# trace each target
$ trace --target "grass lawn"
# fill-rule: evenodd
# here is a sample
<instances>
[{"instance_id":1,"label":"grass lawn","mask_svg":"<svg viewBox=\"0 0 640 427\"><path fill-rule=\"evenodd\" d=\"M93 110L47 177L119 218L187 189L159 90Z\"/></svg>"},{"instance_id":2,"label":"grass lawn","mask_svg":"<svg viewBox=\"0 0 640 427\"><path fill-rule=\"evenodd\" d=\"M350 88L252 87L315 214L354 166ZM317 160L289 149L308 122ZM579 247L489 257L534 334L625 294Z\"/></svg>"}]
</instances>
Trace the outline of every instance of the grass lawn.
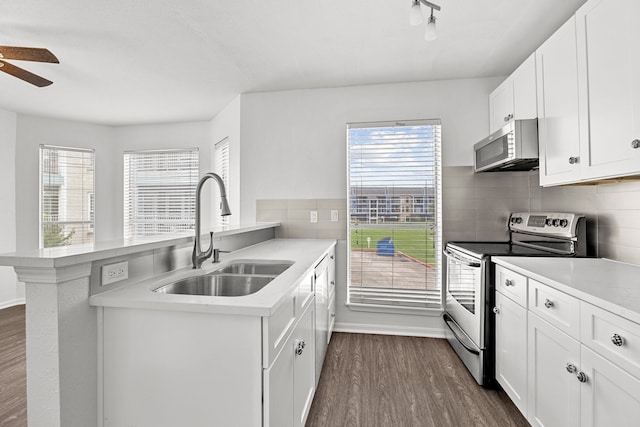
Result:
<instances>
[{"instance_id":1,"label":"grass lawn","mask_svg":"<svg viewBox=\"0 0 640 427\"><path fill-rule=\"evenodd\" d=\"M405 228L397 229L393 229L391 225L390 228L351 228L351 249L376 249L378 240L391 236L396 251L402 252L412 257L432 265L436 264L435 263L434 231L423 228L409 229ZM367 237L371 238L369 247L367 243Z\"/></svg>"}]
</instances>

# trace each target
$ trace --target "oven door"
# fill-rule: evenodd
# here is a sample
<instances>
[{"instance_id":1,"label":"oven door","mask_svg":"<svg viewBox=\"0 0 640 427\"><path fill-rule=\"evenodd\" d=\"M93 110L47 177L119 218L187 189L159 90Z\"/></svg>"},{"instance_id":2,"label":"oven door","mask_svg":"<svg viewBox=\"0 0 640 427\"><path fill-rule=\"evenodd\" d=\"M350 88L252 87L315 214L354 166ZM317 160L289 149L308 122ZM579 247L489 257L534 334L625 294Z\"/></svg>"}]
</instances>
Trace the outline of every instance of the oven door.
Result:
<instances>
[{"instance_id":1,"label":"oven door","mask_svg":"<svg viewBox=\"0 0 640 427\"><path fill-rule=\"evenodd\" d=\"M448 247L444 251L447 259L445 311L455 322L464 333L475 345L479 349L484 349L484 330L485 292L483 284L483 267L486 263L478 259L469 257Z\"/></svg>"}]
</instances>

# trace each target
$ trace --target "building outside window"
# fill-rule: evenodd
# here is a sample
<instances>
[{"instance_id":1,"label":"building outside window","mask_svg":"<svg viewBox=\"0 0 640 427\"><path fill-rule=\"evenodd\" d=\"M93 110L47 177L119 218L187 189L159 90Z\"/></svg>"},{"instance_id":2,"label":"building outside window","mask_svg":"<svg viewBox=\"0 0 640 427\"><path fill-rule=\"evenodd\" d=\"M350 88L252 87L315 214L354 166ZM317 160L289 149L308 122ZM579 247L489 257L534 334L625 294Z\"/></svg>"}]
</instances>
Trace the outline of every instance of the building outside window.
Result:
<instances>
[{"instance_id":1,"label":"building outside window","mask_svg":"<svg viewBox=\"0 0 640 427\"><path fill-rule=\"evenodd\" d=\"M195 229L195 192L199 177L199 152L197 148L187 149L139 151L124 152L124 235L126 239L185 232Z\"/></svg>"},{"instance_id":2,"label":"building outside window","mask_svg":"<svg viewBox=\"0 0 640 427\"><path fill-rule=\"evenodd\" d=\"M348 125L349 233L349 265L348 304L354 307L375 307L391 310L413 310L440 309L442 300L441 285L441 171L440 159L441 129L438 119L398 123L361 123Z\"/></svg>"},{"instance_id":3,"label":"building outside window","mask_svg":"<svg viewBox=\"0 0 640 427\"><path fill-rule=\"evenodd\" d=\"M94 180L95 150L41 145L40 150L40 247L45 248L79 244L94 243L94 217L89 194L93 196L95 184Z\"/></svg>"}]
</instances>

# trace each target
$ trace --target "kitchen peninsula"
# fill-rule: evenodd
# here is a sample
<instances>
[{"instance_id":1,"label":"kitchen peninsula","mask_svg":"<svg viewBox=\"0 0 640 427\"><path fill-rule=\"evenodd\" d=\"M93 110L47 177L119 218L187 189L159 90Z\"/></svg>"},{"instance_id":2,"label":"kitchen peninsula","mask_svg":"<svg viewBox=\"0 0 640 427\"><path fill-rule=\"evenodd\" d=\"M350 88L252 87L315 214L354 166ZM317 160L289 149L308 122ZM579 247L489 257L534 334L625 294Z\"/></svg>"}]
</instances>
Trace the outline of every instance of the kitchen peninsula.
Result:
<instances>
[{"instance_id":1,"label":"kitchen peninsula","mask_svg":"<svg viewBox=\"0 0 640 427\"><path fill-rule=\"evenodd\" d=\"M288 259L294 264L259 293L238 299L234 303L233 308L214 302L215 298L206 298L208 302L188 302L192 297L181 295L166 295L141 292L141 288L157 281L158 276L168 281L181 275L193 274L190 266L193 236L186 236L165 240L150 240L131 242L117 241L70 248L61 247L36 251L0 255L0 265L14 266L19 279L26 283L27 322L27 392L29 425L48 426L83 427L102 424L102 384L98 371L102 363L102 344L98 342L99 332L103 326L98 313L105 306L134 306L171 311L182 311L187 305L192 311L221 313L230 311L245 315L268 316L271 309L275 310L285 301L275 294L291 292L298 283L289 282L295 275L313 271L314 262L333 247L334 240L296 241L290 246L284 240L274 240L276 223L266 223L232 228L216 232L213 246L233 252L221 256L220 266L234 258ZM128 264L127 279L102 287L102 267L124 261ZM215 269L207 263L205 269ZM141 298L144 293L149 299Z\"/></svg>"}]
</instances>

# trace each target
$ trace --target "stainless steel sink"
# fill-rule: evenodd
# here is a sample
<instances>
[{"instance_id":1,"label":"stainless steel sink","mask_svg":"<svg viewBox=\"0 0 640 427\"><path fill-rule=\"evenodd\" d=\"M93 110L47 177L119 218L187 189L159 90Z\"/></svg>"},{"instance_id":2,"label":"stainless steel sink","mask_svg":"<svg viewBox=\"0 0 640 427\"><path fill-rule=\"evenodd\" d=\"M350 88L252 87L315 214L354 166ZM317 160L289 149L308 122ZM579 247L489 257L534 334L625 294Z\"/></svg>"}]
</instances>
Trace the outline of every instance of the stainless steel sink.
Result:
<instances>
[{"instance_id":1,"label":"stainless steel sink","mask_svg":"<svg viewBox=\"0 0 640 427\"><path fill-rule=\"evenodd\" d=\"M155 293L211 296L243 296L252 294L261 289L275 278L275 276L228 275L226 274L208 274L206 275L196 276L183 279L163 286L154 290Z\"/></svg>"},{"instance_id":2,"label":"stainless steel sink","mask_svg":"<svg viewBox=\"0 0 640 427\"><path fill-rule=\"evenodd\" d=\"M219 273L234 274L265 275L269 275L276 276L280 274L290 267L294 263L285 261L255 260L257 261L242 261L234 262L216 271Z\"/></svg>"}]
</instances>

